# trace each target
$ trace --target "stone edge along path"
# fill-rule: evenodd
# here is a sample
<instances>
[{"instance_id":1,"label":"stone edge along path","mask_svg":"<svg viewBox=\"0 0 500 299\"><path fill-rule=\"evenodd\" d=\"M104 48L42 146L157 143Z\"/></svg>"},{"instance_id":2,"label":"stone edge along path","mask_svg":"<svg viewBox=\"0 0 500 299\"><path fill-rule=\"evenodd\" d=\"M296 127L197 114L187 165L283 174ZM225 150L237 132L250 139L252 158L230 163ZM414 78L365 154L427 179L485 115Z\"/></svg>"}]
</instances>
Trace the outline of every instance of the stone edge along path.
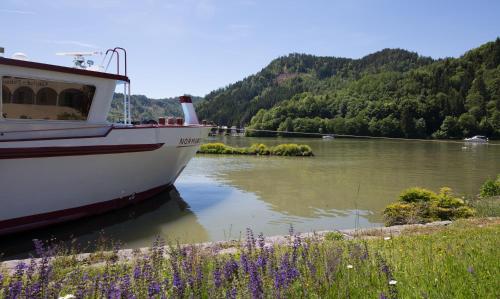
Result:
<instances>
[{"instance_id":1,"label":"stone edge along path","mask_svg":"<svg viewBox=\"0 0 500 299\"><path fill-rule=\"evenodd\" d=\"M338 233L342 234L344 239L363 238L361 239L387 237L400 235L404 230L434 227L440 227L449 225L453 221L437 221L425 224L418 224L398 225L387 227L380 227L356 229L349 229L300 233L297 234L300 238L305 239L315 238L322 241L328 233ZM238 253L240 247L244 246L245 240L233 240L229 241L219 241L189 244L182 244L181 247L191 246L202 250L211 251L217 254L234 254ZM147 255L150 251L150 246L137 249L123 249L118 251L117 256L117 262L130 261L135 258ZM13 273L17 264L23 262L27 264L33 259L19 259L0 262L0 273L4 272ZM291 235L278 235L274 236L265 237L265 246L290 244ZM95 253L84 253L75 255L77 260L87 260L91 261ZM91 265L97 265L102 264L102 262L90 262ZM102 252L102 255L112 254L112 251ZM35 262L39 262L41 258L35 258ZM168 256L165 252L166 258Z\"/></svg>"}]
</instances>

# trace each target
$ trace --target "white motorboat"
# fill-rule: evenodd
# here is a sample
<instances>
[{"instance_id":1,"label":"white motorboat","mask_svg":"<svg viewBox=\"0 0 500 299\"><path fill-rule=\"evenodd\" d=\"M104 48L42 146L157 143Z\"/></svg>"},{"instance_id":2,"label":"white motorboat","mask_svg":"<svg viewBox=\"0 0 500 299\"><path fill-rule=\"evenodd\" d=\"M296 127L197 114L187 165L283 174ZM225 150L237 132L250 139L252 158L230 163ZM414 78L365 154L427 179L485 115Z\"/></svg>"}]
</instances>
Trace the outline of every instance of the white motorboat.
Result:
<instances>
[{"instance_id":1,"label":"white motorboat","mask_svg":"<svg viewBox=\"0 0 500 299\"><path fill-rule=\"evenodd\" d=\"M332 140L334 139L334 135L323 135L322 138L324 140Z\"/></svg>"},{"instance_id":2,"label":"white motorboat","mask_svg":"<svg viewBox=\"0 0 500 299\"><path fill-rule=\"evenodd\" d=\"M110 63L115 56L117 62L116 73L103 72L104 67L94 67L91 61L85 61L84 56L89 53L70 53L75 56L73 68L27 61L25 55L17 54L14 59L0 57L0 83L2 87L0 108L0 234L4 234L48 225L104 212L144 200L170 187L196 152L202 140L207 137L210 127L199 123L190 96L179 97L185 118L161 118L158 124L133 125L130 116L130 81L126 72L126 50L116 47L105 52ZM107 117L117 84L123 85L124 95L123 123L118 124L108 123ZM119 53L125 59L120 62ZM120 73L120 64L124 72Z\"/></svg>"},{"instance_id":3,"label":"white motorboat","mask_svg":"<svg viewBox=\"0 0 500 299\"><path fill-rule=\"evenodd\" d=\"M489 141L487 137L481 135L477 135L470 138L465 138L464 140L465 142L476 143L488 143L488 141Z\"/></svg>"}]
</instances>

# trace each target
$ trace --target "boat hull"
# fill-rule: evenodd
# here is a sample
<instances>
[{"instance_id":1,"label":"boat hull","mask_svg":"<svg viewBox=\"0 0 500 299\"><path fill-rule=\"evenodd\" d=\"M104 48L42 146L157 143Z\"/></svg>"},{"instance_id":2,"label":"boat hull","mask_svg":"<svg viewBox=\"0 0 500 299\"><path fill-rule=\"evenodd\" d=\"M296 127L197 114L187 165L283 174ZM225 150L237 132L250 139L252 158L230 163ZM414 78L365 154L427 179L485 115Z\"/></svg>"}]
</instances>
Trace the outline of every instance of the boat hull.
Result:
<instances>
[{"instance_id":1,"label":"boat hull","mask_svg":"<svg viewBox=\"0 0 500 299\"><path fill-rule=\"evenodd\" d=\"M128 128L114 129L104 137L85 139L79 138L38 142L10 142L0 147L0 234L16 232L102 213L147 199L172 186L176 179L196 152L201 141L207 136L209 128L200 126L192 127L168 127Z\"/></svg>"}]
</instances>

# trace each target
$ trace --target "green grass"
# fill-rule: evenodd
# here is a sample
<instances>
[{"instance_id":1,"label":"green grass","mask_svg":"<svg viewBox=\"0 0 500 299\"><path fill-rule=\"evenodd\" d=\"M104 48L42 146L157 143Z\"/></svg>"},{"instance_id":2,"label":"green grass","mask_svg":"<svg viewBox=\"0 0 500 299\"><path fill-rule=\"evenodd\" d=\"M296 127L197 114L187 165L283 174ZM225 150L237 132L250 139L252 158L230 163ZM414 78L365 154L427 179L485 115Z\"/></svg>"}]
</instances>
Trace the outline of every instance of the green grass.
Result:
<instances>
[{"instance_id":1,"label":"green grass","mask_svg":"<svg viewBox=\"0 0 500 299\"><path fill-rule=\"evenodd\" d=\"M380 236L367 239L341 240L334 235L327 235L323 242L320 238L304 239L291 236L288 244L271 247L261 247L250 232L247 237L250 241L240 247L236 254L218 254L215 249L206 250L193 246L182 247L172 246L168 251L170 258L164 258L161 246L156 243L146 257L138 255L128 262L120 262L111 254L96 266L70 256L56 259L48 274L37 267L30 277L26 271L15 274L3 273L4 277L0 281L0 298L6 298L9 287L22 280L24 296L36 282L43 281L42 277L47 277L44 290L39 295L54 297L82 292L85 298L103 298L119 292L120 297L132 293L139 298L160 298L163 293L168 297L235 298L381 298L475 298L500 298L498 279L500 275L500 253L498 249L500 229L500 219L471 219L457 221L447 227L427 227L404 231L402 236L387 238ZM226 266L236 262L237 268L226 277ZM174 283L176 274L181 281L182 291ZM250 269L245 270L245 258ZM159 286L159 293L155 293L155 285ZM262 268L262 260L266 261ZM218 272L221 278L217 280Z\"/></svg>"}]
</instances>

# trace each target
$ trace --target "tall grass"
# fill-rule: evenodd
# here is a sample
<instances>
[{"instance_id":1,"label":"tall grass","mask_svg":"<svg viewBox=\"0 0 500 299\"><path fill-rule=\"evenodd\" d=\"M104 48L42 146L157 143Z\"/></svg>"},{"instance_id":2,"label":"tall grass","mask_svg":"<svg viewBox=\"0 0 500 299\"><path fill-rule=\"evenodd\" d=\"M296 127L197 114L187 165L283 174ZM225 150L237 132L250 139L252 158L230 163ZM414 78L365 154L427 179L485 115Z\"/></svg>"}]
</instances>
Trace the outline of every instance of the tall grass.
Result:
<instances>
[{"instance_id":1,"label":"tall grass","mask_svg":"<svg viewBox=\"0 0 500 299\"><path fill-rule=\"evenodd\" d=\"M145 255L137 253L128 261L118 261L117 250L101 255L102 261L97 264L71 256L50 259L54 249L37 243L37 251L41 258L18 265L13 273L3 272L0 278L0 298L51 298L68 295L80 298L295 298L499 298L498 279L500 275L500 255L498 248L499 222L487 223L481 227L462 220L449 228L424 235L414 234L399 237L387 238L343 240L331 237L324 241L317 237L305 239L291 231L288 243L279 245L267 243L262 235L255 236L251 230L247 231L246 242L235 251L223 254L218 247L204 248L193 246L166 246L159 238Z\"/></svg>"}]
</instances>

